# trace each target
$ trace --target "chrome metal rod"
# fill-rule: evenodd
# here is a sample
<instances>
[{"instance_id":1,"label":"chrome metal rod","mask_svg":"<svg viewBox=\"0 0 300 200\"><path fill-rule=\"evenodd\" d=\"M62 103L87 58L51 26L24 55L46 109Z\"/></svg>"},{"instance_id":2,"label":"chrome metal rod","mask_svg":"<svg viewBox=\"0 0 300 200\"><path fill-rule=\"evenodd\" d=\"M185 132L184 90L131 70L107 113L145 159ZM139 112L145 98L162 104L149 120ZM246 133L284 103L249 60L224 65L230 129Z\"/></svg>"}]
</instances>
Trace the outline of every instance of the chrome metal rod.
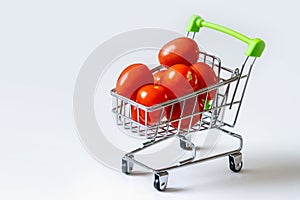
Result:
<instances>
[{"instance_id":1,"label":"chrome metal rod","mask_svg":"<svg viewBox=\"0 0 300 200\"><path fill-rule=\"evenodd\" d=\"M188 162L189 162L195 159L196 155L196 147L191 141L187 139L183 136L179 137L178 138L183 141L187 144L192 148L192 155L188 158L180 161L178 162L182 164Z\"/></svg>"},{"instance_id":2,"label":"chrome metal rod","mask_svg":"<svg viewBox=\"0 0 300 200\"><path fill-rule=\"evenodd\" d=\"M223 153L208 157L196 160L192 162L188 162L181 164L179 162L179 164L164 168L158 169L156 170L159 171L165 171L180 167L181 167L194 164L210 160L216 159L222 157L228 156L235 153L239 153L240 152L237 148L237 150L234 150Z\"/></svg>"},{"instance_id":3,"label":"chrome metal rod","mask_svg":"<svg viewBox=\"0 0 300 200\"><path fill-rule=\"evenodd\" d=\"M231 136L239 139L240 140L240 144L238 150L241 151L243 147L243 140L242 136L233 132L232 132L220 127L218 127L218 129L226 133Z\"/></svg>"},{"instance_id":4,"label":"chrome metal rod","mask_svg":"<svg viewBox=\"0 0 300 200\"><path fill-rule=\"evenodd\" d=\"M196 164L197 163L206 161L216 159L222 157L228 156L235 153L239 153L242 149L243 144L243 140L241 135L227 131L224 129L219 129L231 136L239 139L240 140L240 144L238 148L234 150L218 154L208 157L192 161L193 162L182 163L184 164L179 163L176 165L171 166L169 167L158 169L156 170L159 171L165 171L180 167L188 165Z\"/></svg>"},{"instance_id":5,"label":"chrome metal rod","mask_svg":"<svg viewBox=\"0 0 300 200\"><path fill-rule=\"evenodd\" d=\"M153 173L157 173L158 171L140 162L136 160L128 155L126 155L122 158L129 161L142 167Z\"/></svg>"},{"instance_id":6,"label":"chrome metal rod","mask_svg":"<svg viewBox=\"0 0 300 200\"><path fill-rule=\"evenodd\" d=\"M144 168L153 173L156 173L160 171L165 171L180 167L187 166L185 165L190 165L206 161L216 159L221 157L228 156L232 154L238 153L242 150L243 144L243 140L241 135L237 134L222 128L217 128L223 132L228 134L228 135L236 138L239 139L240 143L239 147L237 149L225 152L211 156L203 158L196 160L192 160L188 162L179 163L175 165L170 166L165 168L158 169L154 169L136 160L132 157L133 153L135 153L144 149L148 147L149 146L142 147L129 153L124 156L125 159L138 165ZM167 138L164 138L160 140L155 142L156 143L165 139Z\"/></svg>"},{"instance_id":7,"label":"chrome metal rod","mask_svg":"<svg viewBox=\"0 0 300 200\"><path fill-rule=\"evenodd\" d=\"M256 57L251 64L249 69L247 77L245 83L242 93L241 99L240 100L240 104L238 106L237 113L236 113L234 121L232 125L234 126L232 127L234 127L237 121L241 106L245 93L247 87L248 81L250 77L250 75L252 71L253 66L256 60Z\"/></svg>"},{"instance_id":8,"label":"chrome metal rod","mask_svg":"<svg viewBox=\"0 0 300 200\"><path fill-rule=\"evenodd\" d=\"M237 88L238 88L241 77L243 73L244 68L248 60L249 56L247 56L243 64L240 72L239 77L237 81L237 82L233 95L231 102L231 104L229 108L230 110L232 108L232 104L234 101L235 96L237 92Z\"/></svg>"}]
</instances>

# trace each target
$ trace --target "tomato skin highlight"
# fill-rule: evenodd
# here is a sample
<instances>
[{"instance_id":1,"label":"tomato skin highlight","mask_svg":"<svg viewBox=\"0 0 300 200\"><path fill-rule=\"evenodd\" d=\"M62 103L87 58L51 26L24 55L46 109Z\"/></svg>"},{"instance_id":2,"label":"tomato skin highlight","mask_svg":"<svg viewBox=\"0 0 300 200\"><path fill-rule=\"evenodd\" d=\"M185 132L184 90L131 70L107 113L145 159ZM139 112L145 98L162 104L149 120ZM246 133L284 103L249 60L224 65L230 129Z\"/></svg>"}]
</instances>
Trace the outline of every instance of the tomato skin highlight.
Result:
<instances>
[{"instance_id":1,"label":"tomato skin highlight","mask_svg":"<svg viewBox=\"0 0 300 200\"><path fill-rule=\"evenodd\" d=\"M141 87L137 94L136 98L136 102L145 106L151 106L162 103L168 100L169 100L169 94L167 89L162 86L156 85L148 85ZM166 117L166 110L163 108L150 112L146 114L145 110L141 109L139 109L139 119L138 116L138 110L135 106L131 106L131 109L132 119L144 125L156 125L165 115Z\"/></svg>"},{"instance_id":2,"label":"tomato skin highlight","mask_svg":"<svg viewBox=\"0 0 300 200\"><path fill-rule=\"evenodd\" d=\"M161 80L163 76L164 76L167 71L168 70L163 70L156 72L153 74L154 80L154 84L157 85L161 85Z\"/></svg>"},{"instance_id":3,"label":"tomato skin highlight","mask_svg":"<svg viewBox=\"0 0 300 200\"><path fill-rule=\"evenodd\" d=\"M117 93L123 96L132 100L135 100L138 90L145 85L149 84L153 84L154 81L152 73L149 68L145 65L141 63L138 63L130 65L123 70L119 76L116 85L116 93Z\"/></svg>"},{"instance_id":4,"label":"tomato skin highlight","mask_svg":"<svg viewBox=\"0 0 300 200\"><path fill-rule=\"evenodd\" d=\"M168 69L165 73L163 77L161 78L160 83L163 86L169 89L174 94L176 98L186 95L195 91L199 89L198 81L196 73L188 66L183 64L176 64L169 68Z\"/></svg>"},{"instance_id":5,"label":"tomato skin highlight","mask_svg":"<svg viewBox=\"0 0 300 200\"><path fill-rule=\"evenodd\" d=\"M218 83L218 78L213 70L211 66L202 62L198 62L190 66L192 70L196 73L198 79L198 83L199 89L202 89L207 87ZM215 98L216 92L216 90L212 90L207 93L207 100L211 100ZM205 100L206 98L206 93L203 93L198 97Z\"/></svg>"},{"instance_id":6,"label":"tomato skin highlight","mask_svg":"<svg viewBox=\"0 0 300 200\"><path fill-rule=\"evenodd\" d=\"M197 44L193 39L186 37L181 37L170 41L163 46L160 51L158 55L158 57L160 64L166 67L170 67L173 65L177 64L181 64L190 65L197 62L199 58L199 52L200 54L199 48Z\"/></svg>"}]
</instances>

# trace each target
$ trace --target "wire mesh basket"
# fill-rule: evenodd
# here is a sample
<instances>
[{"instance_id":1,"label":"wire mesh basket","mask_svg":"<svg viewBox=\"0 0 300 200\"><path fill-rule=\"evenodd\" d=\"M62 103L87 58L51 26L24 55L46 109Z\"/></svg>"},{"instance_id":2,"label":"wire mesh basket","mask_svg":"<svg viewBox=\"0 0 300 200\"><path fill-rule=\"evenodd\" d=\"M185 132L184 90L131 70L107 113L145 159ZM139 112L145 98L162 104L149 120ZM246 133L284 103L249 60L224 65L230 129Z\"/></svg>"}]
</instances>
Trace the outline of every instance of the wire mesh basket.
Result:
<instances>
[{"instance_id":1,"label":"wire mesh basket","mask_svg":"<svg viewBox=\"0 0 300 200\"><path fill-rule=\"evenodd\" d=\"M116 93L115 89L111 89L111 95L114 97L113 102L113 107L112 111L115 116L116 124L131 132L131 134L149 139L158 138L179 134L185 135L192 132L205 130L209 128L215 128L223 125L224 108L229 105L227 101L230 84L237 80L237 74L231 72L232 70L222 67L220 59L206 53L200 53L200 57L199 61L208 64L216 73L218 77L219 83L187 95L163 103L148 107L131 100ZM148 123L148 118L151 114L155 114L159 116L157 121L154 123ZM179 108L181 111L180 115L176 117L172 115L174 110ZM208 94L212 92L217 94L213 100L208 99ZM134 120L132 116L133 108L136 108L137 116L137 120ZM164 68L163 66L159 66L151 70L154 73ZM170 113L168 117L164 116L163 113L167 108ZM199 101L205 105L205 109L199 109ZM187 113L183 112L188 105L191 111ZM140 115L144 116L145 120L141 121ZM229 77L222 77L224 73ZM192 124L196 120L198 121Z\"/></svg>"}]
</instances>

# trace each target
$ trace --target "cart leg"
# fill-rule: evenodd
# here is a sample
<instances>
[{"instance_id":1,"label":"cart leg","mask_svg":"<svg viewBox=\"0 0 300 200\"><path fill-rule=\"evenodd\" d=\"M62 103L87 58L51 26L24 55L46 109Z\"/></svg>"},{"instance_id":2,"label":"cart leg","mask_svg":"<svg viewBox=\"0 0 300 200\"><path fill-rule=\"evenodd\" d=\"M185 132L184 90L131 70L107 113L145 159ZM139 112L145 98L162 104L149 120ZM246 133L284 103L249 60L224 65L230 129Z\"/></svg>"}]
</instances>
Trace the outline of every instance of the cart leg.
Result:
<instances>
[{"instance_id":1,"label":"cart leg","mask_svg":"<svg viewBox=\"0 0 300 200\"><path fill-rule=\"evenodd\" d=\"M180 147L185 150L192 150L191 139L191 135L187 135L187 136L180 138Z\"/></svg>"},{"instance_id":2,"label":"cart leg","mask_svg":"<svg viewBox=\"0 0 300 200\"><path fill-rule=\"evenodd\" d=\"M239 153L237 153L229 155L229 168L234 172L239 172L242 168L243 164L242 159L242 155L239 151Z\"/></svg>"},{"instance_id":3,"label":"cart leg","mask_svg":"<svg viewBox=\"0 0 300 200\"><path fill-rule=\"evenodd\" d=\"M162 171L164 172L159 172L154 174L154 186L158 191L162 191L166 189L168 180L168 176L169 176L167 171Z\"/></svg>"},{"instance_id":4,"label":"cart leg","mask_svg":"<svg viewBox=\"0 0 300 200\"><path fill-rule=\"evenodd\" d=\"M126 159L126 157L123 157L122 160L122 172L126 174L130 174L132 172L133 168L133 163ZM132 158L133 158L133 155L129 156Z\"/></svg>"}]
</instances>

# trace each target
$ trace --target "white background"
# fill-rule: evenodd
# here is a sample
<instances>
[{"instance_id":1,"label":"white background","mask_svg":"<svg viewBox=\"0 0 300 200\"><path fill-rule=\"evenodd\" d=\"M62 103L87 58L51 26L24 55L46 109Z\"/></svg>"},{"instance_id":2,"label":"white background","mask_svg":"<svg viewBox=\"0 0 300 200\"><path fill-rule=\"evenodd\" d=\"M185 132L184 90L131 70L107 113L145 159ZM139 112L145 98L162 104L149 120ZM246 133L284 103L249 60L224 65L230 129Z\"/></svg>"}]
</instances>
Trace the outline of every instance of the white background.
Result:
<instances>
[{"instance_id":1,"label":"white background","mask_svg":"<svg viewBox=\"0 0 300 200\"><path fill-rule=\"evenodd\" d=\"M105 198L148 199L174 198L229 199L239 198L248 199L296 199L300 194L296 189L300 187L300 161L298 119L299 109L296 105L300 100L297 78L299 73L299 42L298 37L300 33L298 26L299 13L297 1L265 1L253 0L248 2L235 0L219 1L215 0L207 1L178 0L166 1L140 1L136 0L118 1L56 1L27 1L13 0L0 2L0 180L0 199L10 200L15 199L31 200L44 199L101 199ZM244 154L244 167L242 172L235 174L228 170L227 158L221 159L194 166L176 170L170 172L169 189L162 194L153 189L153 175L127 176L103 166L91 157L82 146L75 130L72 113L72 96L74 84L81 66L90 53L100 44L114 35L138 28L153 27L169 29L184 33L184 27L191 14L199 14L206 20L227 26L240 31L252 37L260 37L266 41L267 47L262 57L256 63L236 131L243 133L245 139ZM209 51L227 58L228 64L238 65L245 46L212 32L206 31L199 43Z\"/></svg>"}]
</instances>

